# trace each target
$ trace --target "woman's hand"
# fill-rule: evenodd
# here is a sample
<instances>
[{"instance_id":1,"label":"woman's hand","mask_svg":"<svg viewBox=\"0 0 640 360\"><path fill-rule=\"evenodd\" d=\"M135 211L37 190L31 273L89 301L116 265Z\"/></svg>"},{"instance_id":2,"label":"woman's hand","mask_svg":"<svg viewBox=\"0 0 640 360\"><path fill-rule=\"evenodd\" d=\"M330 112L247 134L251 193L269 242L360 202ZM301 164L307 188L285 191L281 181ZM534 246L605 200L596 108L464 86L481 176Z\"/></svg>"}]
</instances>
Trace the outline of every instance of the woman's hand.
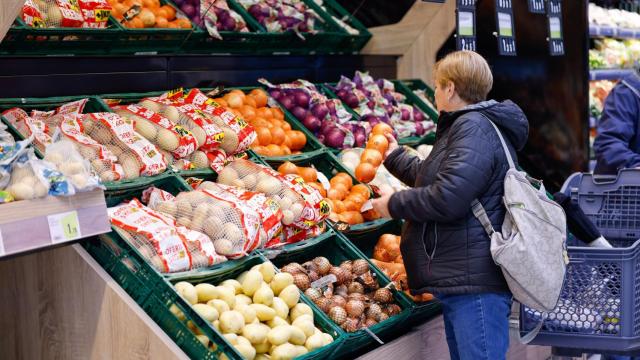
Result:
<instances>
[{"instance_id":1,"label":"woman's hand","mask_svg":"<svg viewBox=\"0 0 640 360\"><path fill-rule=\"evenodd\" d=\"M392 188L388 186L381 186L379 191L380 197L372 200L372 204L373 208L381 217L386 218L391 218L388 206L389 201L394 192Z\"/></svg>"},{"instance_id":2,"label":"woman's hand","mask_svg":"<svg viewBox=\"0 0 640 360\"><path fill-rule=\"evenodd\" d=\"M386 133L385 136L388 140L389 144L387 151L383 154L385 159L396 149L400 146L399 145L393 134L389 133Z\"/></svg>"}]
</instances>

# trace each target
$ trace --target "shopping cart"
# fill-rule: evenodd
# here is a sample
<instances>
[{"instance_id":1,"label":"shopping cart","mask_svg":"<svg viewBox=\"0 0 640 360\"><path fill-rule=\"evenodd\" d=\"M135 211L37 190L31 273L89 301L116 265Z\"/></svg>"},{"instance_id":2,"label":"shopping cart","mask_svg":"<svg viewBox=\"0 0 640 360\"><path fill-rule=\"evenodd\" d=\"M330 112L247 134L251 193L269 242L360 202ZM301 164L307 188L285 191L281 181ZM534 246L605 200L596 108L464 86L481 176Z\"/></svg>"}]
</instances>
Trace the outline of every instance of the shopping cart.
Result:
<instances>
[{"instance_id":1,"label":"shopping cart","mask_svg":"<svg viewBox=\"0 0 640 360\"><path fill-rule=\"evenodd\" d=\"M593 174L574 174L566 181L562 191L571 197L615 248L607 249L586 247L578 240L570 236L568 240L569 263L562 292L556 309L547 314L541 332L530 344L552 346L557 354L579 356L583 353L612 353L630 355L640 355L640 169L621 170L617 177L594 179ZM520 329L523 334L533 329L544 316L540 312L521 306L521 316Z\"/></svg>"}]
</instances>

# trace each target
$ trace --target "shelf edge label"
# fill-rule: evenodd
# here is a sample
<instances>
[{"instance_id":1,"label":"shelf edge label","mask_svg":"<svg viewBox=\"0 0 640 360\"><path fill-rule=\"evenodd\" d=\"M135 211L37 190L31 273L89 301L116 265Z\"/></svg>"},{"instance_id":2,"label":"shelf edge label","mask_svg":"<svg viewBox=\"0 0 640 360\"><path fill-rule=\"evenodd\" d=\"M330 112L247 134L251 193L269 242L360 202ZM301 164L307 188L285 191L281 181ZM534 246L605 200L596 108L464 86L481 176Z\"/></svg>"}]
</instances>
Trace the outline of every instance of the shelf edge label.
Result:
<instances>
[{"instance_id":1,"label":"shelf edge label","mask_svg":"<svg viewBox=\"0 0 640 360\"><path fill-rule=\"evenodd\" d=\"M77 211L73 211L55 214L47 216L47 221L48 221L51 240L54 244L78 239L82 237Z\"/></svg>"}]
</instances>

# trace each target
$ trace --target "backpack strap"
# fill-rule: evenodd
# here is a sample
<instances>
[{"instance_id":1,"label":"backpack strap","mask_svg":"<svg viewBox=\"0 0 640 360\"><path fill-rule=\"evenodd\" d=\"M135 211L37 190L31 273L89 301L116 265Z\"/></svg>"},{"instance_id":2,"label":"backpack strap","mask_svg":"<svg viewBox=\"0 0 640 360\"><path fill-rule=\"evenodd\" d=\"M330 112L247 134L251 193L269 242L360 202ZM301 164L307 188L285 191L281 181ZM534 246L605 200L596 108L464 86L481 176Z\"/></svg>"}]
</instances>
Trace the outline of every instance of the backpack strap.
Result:
<instances>
[{"instance_id":1,"label":"backpack strap","mask_svg":"<svg viewBox=\"0 0 640 360\"><path fill-rule=\"evenodd\" d=\"M515 168L515 164L511 155L510 151L502 134L498 127L496 126L494 122L490 120L487 116L479 112L479 114L489 121L495 130L500 140L503 150L504 151L510 168L514 169Z\"/></svg>"}]
</instances>

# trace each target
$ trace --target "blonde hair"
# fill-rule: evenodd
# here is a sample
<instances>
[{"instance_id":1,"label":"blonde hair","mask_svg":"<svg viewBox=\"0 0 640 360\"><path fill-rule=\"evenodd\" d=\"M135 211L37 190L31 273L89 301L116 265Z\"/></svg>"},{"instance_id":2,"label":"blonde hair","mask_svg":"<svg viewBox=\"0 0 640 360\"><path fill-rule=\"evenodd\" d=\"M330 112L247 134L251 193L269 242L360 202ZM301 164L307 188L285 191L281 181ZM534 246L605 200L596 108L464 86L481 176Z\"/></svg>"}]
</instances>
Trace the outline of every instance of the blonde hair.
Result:
<instances>
[{"instance_id":1,"label":"blonde hair","mask_svg":"<svg viewBox=\"0 0 640 360\"><path fill-rule=\"evenodd\" d=\"M435 80L440 86L446 86L448 81L453 82L456 92L462 100L473 104L485 100L493 84L493 79L491 71L487 62L482 56L472 51L464 50L451 53L436 63L434 68Z\"/></svg>"}]
</instances>

